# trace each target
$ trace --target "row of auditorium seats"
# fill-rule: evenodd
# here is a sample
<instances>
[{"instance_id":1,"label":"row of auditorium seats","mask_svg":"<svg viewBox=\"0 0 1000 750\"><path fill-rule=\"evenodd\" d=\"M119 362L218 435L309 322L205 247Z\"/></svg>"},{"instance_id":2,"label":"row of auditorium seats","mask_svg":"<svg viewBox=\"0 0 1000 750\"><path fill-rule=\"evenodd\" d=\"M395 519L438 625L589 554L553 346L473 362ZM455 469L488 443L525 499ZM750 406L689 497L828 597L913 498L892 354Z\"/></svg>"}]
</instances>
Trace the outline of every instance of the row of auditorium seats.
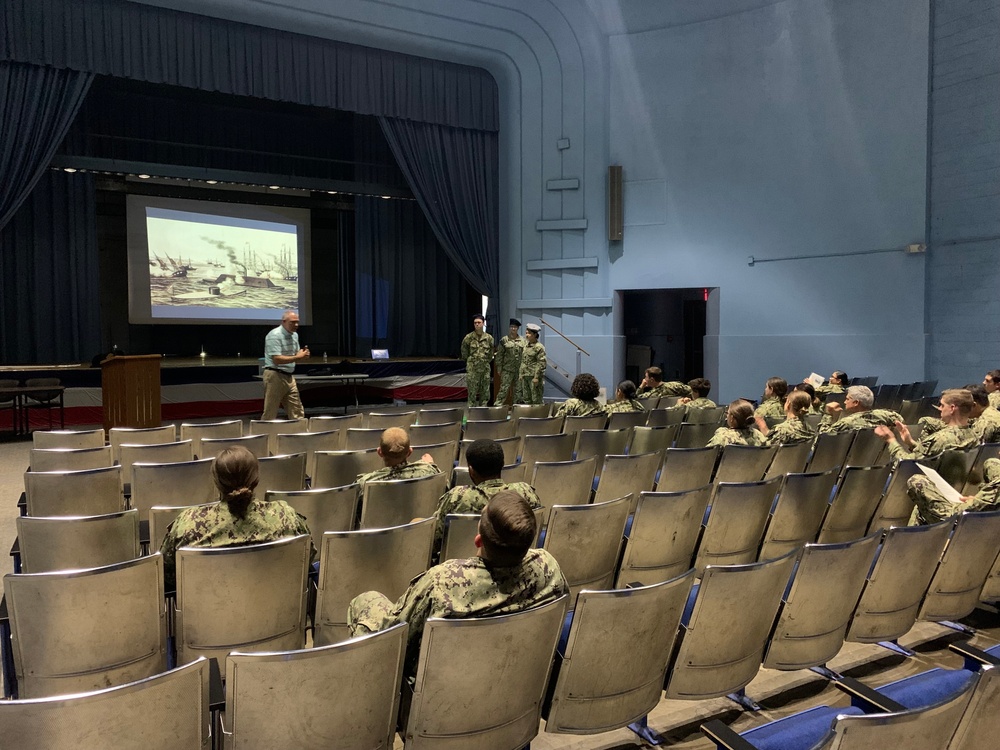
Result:
<instances>
[{"instance_id":1,"label":"row of auditorium seats","mask_svg":"<svg viewBox=\"0 0 1000 750\"><path fill-rule=\"evenodd\" d=\"M600 582L570 596L573 624L559 646L552 691L546 706L546 731L585 733L609 731L643 717L662 697L694 701L726 695L747 686L761 667L791 671L821 666L833 658L847 640L867 643L900 638L919 620L941 622L964 617L977 605L995 562L1000 513L978 513L931 526L900 528L844 543L806 546L771 560L745 565L709 566L695 585L695 569L653 585L602 591ZM21 697L86 690L111 681L129 681L163 671L166 627L159 556L154 555L103 569L5 578ZM478 621L442 621L440 637L429 627L411 700L431 702L425 746L433 746L434 722L451 722L458 733L496 731L495 747L519 747L537 731L541 688L562 618L562 603L547 615L515 615ZM303 537L254 547L179 552L175 634L179 664L204 654L225 657L234 628L242 632L236 650L301 648L308 540ZM400 550L404 541L369 540L368 564L342 567L333 562L345 535L324 534L316 623L318 645L339 640L338 632L324 630L328 611L342 618L351 593L338 590L342 579L385 576L388 566L371 557L373 550ZM474 681L499 690L484 674L515 681L510 690L532 698L516 729L485 720L484 710L455 713L443 709L444 695L476 696ZM276 665L323 658L316 650L264 658L256 700L246 711L261 718L269 712L294 735L308 720L298 711L275 711L264 695L300 675L293 666ZM387 670L399 687L399 648L391 665L364 661L362 675L336 670L335 683L353 682ZM237 664L229 657L226 720L234 732L239 722ZM403 724L408 746L421 746L412 708ZM397 533L429 538L426 520ZM545 664L542 677L530 691L519 681L538 671ZM312 691L326 695L328 674L309 683ZM45 670L57 680L74 680L71 690L56 688ZM253 657L244 657L248 683L253 681ZM473 628L501 628L492 639ZM513 639L517 621L525 625L527 634ZM128 631L144 621L146 638ZM105 662L88 675L88 658ZM467 668L469 663L497 668L495 672ZM528 619L547 623L537 631L527 626ZM396 700L382 697L378 705L384 710ZM505 710L481 696L491 712ZM348 543L365 544L357 534ZM127 574L143 578L124 583ZM505 648L512 641L526 648Z\"/></svg>"}]
</instances>

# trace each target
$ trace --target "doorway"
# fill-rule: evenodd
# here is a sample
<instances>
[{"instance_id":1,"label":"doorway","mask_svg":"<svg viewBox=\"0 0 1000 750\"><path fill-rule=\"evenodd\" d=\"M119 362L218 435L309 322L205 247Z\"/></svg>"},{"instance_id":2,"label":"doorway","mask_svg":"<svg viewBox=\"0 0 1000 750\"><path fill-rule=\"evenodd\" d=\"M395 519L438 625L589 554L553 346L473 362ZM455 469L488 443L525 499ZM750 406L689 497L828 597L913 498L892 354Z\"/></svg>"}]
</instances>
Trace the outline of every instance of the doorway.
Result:
<instances>
[{"instance_id":1,"label":"doorway","mask_svg":"<svg viewBox=\"0 0 1000 750\"><path fill-rule=\"evenodd\" d=\"M626 377L638 385L643 378L645 369L651 366L661 367L665 381L675 380L683 382L706 375L704 342L707 331L707 309L710 290L703 288L686 288L682 289L632 290L622 292L623 316L626 351Z\"/></svg>"}]
</instances>

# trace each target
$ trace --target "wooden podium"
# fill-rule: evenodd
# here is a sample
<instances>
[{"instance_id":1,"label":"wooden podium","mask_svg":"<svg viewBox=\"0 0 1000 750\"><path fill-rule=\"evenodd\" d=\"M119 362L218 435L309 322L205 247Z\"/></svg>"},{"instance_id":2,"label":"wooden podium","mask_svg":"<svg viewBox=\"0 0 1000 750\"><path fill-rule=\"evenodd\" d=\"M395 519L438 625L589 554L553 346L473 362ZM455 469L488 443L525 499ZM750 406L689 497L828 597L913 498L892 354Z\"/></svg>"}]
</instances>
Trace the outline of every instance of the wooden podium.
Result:
<instances>
[{"instance_id":1,"label":"wooden podium","mask_svg":"<svg viewBox=\"0 0 1000 750\"><path fill-rule=\"evenodd\" d=\"M101 362L102 382L103 425L106 432L113 427L159 427L161 423L161 397L160 368L161 354L129 356L111 356Z\"/></svg>"}]
</instances>

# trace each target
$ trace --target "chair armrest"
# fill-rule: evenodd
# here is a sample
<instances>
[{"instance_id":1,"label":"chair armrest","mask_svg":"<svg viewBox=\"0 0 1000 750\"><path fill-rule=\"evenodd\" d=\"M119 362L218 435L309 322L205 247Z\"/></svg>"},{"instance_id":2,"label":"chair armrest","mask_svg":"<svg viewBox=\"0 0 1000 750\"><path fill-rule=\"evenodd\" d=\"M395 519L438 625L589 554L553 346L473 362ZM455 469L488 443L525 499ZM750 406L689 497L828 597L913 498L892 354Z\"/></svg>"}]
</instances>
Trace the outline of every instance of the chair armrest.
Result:
<instances>
[{"instance_id":1,"label":"chair armrest","mask_svg":"<svg viewBox=\"0 0 1000 750\"><path fill-rule=\"evenodd\" d=\"M755 746L741 736L720 720L716 719L700 726L702 732L722 750L755 750Z\"/></svg>"},{"instance_id":2,"label":"chair armrest","mask_svg":"<svg viewBox=\"0 0 1000 750\"><path fill-rule=\"evenodd\" d=\"M949 644L949 649L962 656L965 660L964 668L971 671L978 671L981 665L985 665L1000 666L1000 659L985 651L973 646L966 642Z\"/></svg>"},{"instance_id":3,"label":"chair armrest","mask_svg":"<svg viewBox=\"0 0 1000 750\"><path fill-rule=\"evenodd\" d=\"M906 707L883 695L853 678L845 676L834 682L835 686L851 696L852 705L865 711L886 712L893 713L907 711Z\"/></svg>"}]
</instances>

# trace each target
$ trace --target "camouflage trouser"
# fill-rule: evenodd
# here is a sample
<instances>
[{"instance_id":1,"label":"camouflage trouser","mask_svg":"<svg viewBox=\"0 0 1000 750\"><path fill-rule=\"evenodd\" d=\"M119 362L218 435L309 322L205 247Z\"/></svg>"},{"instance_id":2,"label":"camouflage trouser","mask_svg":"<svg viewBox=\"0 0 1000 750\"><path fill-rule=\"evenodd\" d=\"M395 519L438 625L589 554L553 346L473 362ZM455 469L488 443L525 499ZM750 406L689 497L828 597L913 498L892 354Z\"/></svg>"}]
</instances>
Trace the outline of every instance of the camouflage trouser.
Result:
<instances>
[{"instance_id":1,"label":"camouflage trouser","mask_svg":"<svg viewBox=\"0 0 1000 750\"><path fill-rule=\"evenodd\" d=\"M540 377L538 383L533 383L533 377L519 377L519 393L516 394L516 402L535 405L543 403L543 381Z\"/></svg>"},{"instance_id":2,"label":"camouflage trouser","mask_svg":"<svg viewBox=\"0 0 1000 750\"><path fill-rule=\"evenodd\" d=\"M387 597L376 591L368 591L357 596L350 602L348 610L348 625L352 638L376 632L380 629L383 619L390 614L393 604Z\"/></svg>"},{"instance_id":3,"label":"camouflage trouser","mask_svg":"<svg viewBox=\"0 0 1000 750\"><path fill-rule=\"evenodd\" d=\"M501 383L494 402L496 406L505 404L509 393L513 388L513 403L518 403L520 395L518 386L520 385L517 368L512 370L501 370Z\"/></svg>"},{"instance_id":4,"label":"camouflage trouser","mask_svg":"<svg viewBox=\"0 0 1000 750\"><path fill-rule=\"evenodd\" d=\"M921 473L908 479L907 490L910 498L916 503L908 525L930 524L945 520L967 510L978 511L995 508L991 505L974 500L966 503L952 501L944 497L929 479ZM1000 478L1000 459L990 458L984 464L984 484Z\"/></svg>"},{"instance_id":5,"label":"camouflage trouser","mask_svg":"<svg viewBox=\"0 0 1000 750\"><path fill-rule=\"evenodd\" d=\"M488 363L484 365L468 365L466 374L467 400L468 406L484 406L489 404L490 386L490 368Z\"/></svg>"}]
</instances>

